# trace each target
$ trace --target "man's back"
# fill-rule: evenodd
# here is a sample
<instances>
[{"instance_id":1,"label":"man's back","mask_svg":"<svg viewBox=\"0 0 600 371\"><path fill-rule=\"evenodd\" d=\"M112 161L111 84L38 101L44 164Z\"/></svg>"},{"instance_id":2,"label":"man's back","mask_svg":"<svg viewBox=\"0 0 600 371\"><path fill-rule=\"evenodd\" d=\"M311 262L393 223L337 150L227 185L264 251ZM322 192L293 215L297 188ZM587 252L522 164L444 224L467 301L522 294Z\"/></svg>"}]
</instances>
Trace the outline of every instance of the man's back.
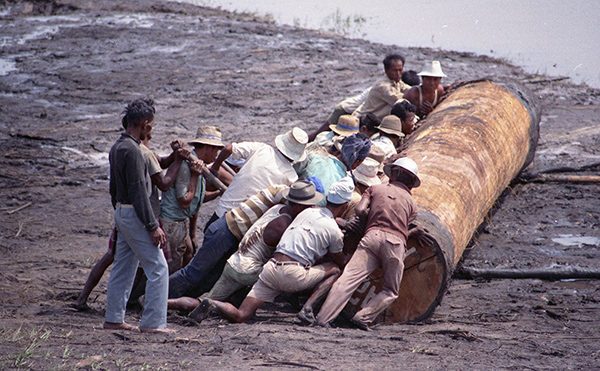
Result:
<instances>
[{"instance_id":1,"label":"man's back","mask_svg":"<svg viewBox=\"0 0 600 371\"><path fill-rule=\"evenodd\" d=\"M283 235L277 248L277 252L280 252L304 264L313 265L315 262L328 253L336 253L342 251L343 247L343 235L336 222L330 210L324 207L314 207L303 211L297 216L288 228Z\"/></svg>"},{"instance_id":2,"label":"man's back","mask_svg":"<svg viewBox=\"0 0 600 371\"><path fill-rule=\"evenodd\" d=\"M368 216L366 231L373 229L383 230L390 233L403 236L406 241L408 233L408 225L415 219L417 212L417 206L408 188L403 184L398 182L394 182L389 184L384 184L371 186L362 197L370 197L370 208Z\"/></svg>"},{"instance_id":3,"label":"man's back","mask_svg":"<svg viewBox=\"0 0 600 371\"><path fill-rule=\"evenodd\" d=\"M234 177L232 182L225 193L221 197L217 206L215 213L220 217L226 212L232 209L263 189L271 185L278 184L289 185L297 179L297 175L290 162L276 149L267 144L246 142L234 145L234 156L237 149L243 150L246 147L252 148L252 153L242 168Z\"/></svg>"}]
</instances>

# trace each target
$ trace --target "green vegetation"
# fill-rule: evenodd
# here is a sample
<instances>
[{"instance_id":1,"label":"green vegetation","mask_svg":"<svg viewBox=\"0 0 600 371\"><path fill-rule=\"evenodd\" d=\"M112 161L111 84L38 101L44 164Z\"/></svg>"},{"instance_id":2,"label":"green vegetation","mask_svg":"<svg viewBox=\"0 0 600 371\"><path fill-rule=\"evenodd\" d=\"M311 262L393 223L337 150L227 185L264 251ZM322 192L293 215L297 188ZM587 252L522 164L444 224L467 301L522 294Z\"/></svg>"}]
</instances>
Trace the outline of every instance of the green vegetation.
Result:
<instances>
[{"instance_id":1,"label":"green vegetation","mask_svg":"<svg viewBox=\"0 0 600 371\"><path fill-rule=\"evenodd\" d=\"M322 23L322 28L326 31L346 37L363 37L366 35L362 30L366 22L366 18L360 15L344 15L338 7L335 12L325 17Z\"/></svg>"}]
</instances>

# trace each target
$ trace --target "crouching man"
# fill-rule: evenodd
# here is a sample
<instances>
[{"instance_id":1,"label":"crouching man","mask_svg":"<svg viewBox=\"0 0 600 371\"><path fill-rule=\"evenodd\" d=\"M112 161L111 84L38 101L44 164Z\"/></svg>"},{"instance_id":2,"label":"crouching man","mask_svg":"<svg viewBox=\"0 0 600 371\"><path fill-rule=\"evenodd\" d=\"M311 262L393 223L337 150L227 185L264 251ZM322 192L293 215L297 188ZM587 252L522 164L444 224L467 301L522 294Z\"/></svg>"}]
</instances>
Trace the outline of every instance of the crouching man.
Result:
<instances>
[{"instance_id":1,"label":"crouching man","mask_svg":"<svg viewBox=\"0 0 600 371\"><path fill-rule=\"evenodd\" d=\"M347 177L331 185L327 197L327 206L307 209L299 214L282 236L274 255L264 266L258 280L238 309L231 304L205 298L198 307L189 316L198 321L203 320L209 313L214 311L233 322L245 322L253 316L258 308L266 302L271 302L280 294L284 292L291 293L315 289L298 315L301 320L314 323L313 306L326 295L339 275L345 262L343 251L343 235L335 219L344 213L351 198L354 187L352 180ZM328 254L332 261L316 265L314 264ZM317 193L317 197L323 197Z\"/></svg>"},{"instance_id":2,"label":"crouching man","mask_svg":"<svg viewBox=\"0 0 600 371\"><path fill-rule=\"evenodd\" d=\"M383 281L382 290L376 295L352 318L352 322L362 329L367 330L376 317L397 299L404 268L404 260L406 253L406 243L409 232L409 225L417 216L417 206L409 190L420 185L416 163L410 159L405 157L385 165L384 170L391 180L389 184L374 185L367 189L355 210L358 217L367 220L365 234L341 276L329 293L317 317L317 323L322 326L326 326L338 316L356 289L376 268L381 267L383 271Z\"/></svg>"}]
</instances>

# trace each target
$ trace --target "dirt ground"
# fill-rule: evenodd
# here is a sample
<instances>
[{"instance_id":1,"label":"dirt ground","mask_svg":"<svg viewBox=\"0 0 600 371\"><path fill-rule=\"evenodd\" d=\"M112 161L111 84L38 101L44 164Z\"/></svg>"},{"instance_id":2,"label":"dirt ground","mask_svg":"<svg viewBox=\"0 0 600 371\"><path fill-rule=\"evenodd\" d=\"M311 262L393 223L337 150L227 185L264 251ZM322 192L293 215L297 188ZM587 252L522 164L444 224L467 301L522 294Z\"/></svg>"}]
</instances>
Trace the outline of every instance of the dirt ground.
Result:
<instances>
[{"instance_id":1,"label":"dirt ground","mask_svg":"<svg viewBox=\"0 0 600 371\"><path fill-rule=\"evenodd\" d=\"M304 369L327 370L600 370L600 284L594 280L466 280L455 277L437 311L425 323L382 325L370 333L344 326L330 329L302 327L295 318L296 308L284 301L260 309L251 323L235 325L212 317L198 326L176 312L169 313L169 326L178 332L170 336L102 330L108 273L90 296L91 311L79 313L70 308L95 262L104 254L113 222L108 190L107 152L120 133L120 114L125 104L137 97L152 96L158 105L152 148L165 155L170 139L191 137L200 123L220 125L226 142L252 140L271 142L275 135L297 125L309 131L324 120L336 102L370 85L382 73L381 60L386 53L399 51L407 57L406 68L418 70L425 59L440 59L450 82L494 75L509 76L522 81L541 98L543 106L540 142L528 173L560 166L579 167L600 162L600 91L543 76L529 75L503 61L461 53L383 45L266 23L249 14L236 14L170 2L147 0L132 2L59 0L0 4L0 114L0 369L46 370L61 369L106 370L297 370ZM563 267L600 268L600 234L598 184L514 182L502 198L460 264L475 268L550 268ZM203 207L200 226L213 211L214 202ZM138 324L140 314L133 309L126 320ZM595 166L575 174L597 174Z\"/></svg>"}]
</instances>

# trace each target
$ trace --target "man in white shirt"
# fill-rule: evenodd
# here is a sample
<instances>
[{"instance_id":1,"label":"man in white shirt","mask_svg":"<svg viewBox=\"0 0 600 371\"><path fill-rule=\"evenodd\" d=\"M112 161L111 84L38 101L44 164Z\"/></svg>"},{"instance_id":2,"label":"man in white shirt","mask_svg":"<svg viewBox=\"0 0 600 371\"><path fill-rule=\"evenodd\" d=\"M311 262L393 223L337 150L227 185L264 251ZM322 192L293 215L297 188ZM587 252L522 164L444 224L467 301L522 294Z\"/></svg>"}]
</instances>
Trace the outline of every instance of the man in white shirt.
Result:
<instances>
[{"instance_id":1,"label":"man in white shirt","mask_svg":"<svg viewBox=\"0 0 600 371\"><path fill-rule=\"evenodd\" d=\"M305 148L308 141L308 136L302 129L295 127L293 129L275 138L275 148L264 143L254 142L233 143L224 147L211 167L211 171L216 174L224 160L230 157L234 160L242 158L248 160L235 176L228 188L221 197L218 203L213 216L207 223L205 230L213 222L235 207L263 189L275 184L289 185L298 179L296 172L291 164L295 161L302 161L305 157Z\"/></svg>"},{"instance_id":2,"label":"man in white shirt","mask_svg":"<svg viewBox=\"0 0 600 371\"><path fill-rule=\"evenodd\" d=\"M253 316L258 308L267 302L271 302L282 292L297 292L314 289L313 293L298 315L301 320L314 324L313 305L325 296L339 275L346 261L343 251L343 234L334 218L341 216L345 211L354 191L352 178L346 177L330 187L327 197L327 206L322 208L317 207L308 209L300 213L284 233L271 260L265 264L257 282L237 310L232 304L205 298L189 317L201 322L209 313L214 311L233 322L245 322ZM328 254L333 262L314 264Z\"/></svg>"}]
</instances>

